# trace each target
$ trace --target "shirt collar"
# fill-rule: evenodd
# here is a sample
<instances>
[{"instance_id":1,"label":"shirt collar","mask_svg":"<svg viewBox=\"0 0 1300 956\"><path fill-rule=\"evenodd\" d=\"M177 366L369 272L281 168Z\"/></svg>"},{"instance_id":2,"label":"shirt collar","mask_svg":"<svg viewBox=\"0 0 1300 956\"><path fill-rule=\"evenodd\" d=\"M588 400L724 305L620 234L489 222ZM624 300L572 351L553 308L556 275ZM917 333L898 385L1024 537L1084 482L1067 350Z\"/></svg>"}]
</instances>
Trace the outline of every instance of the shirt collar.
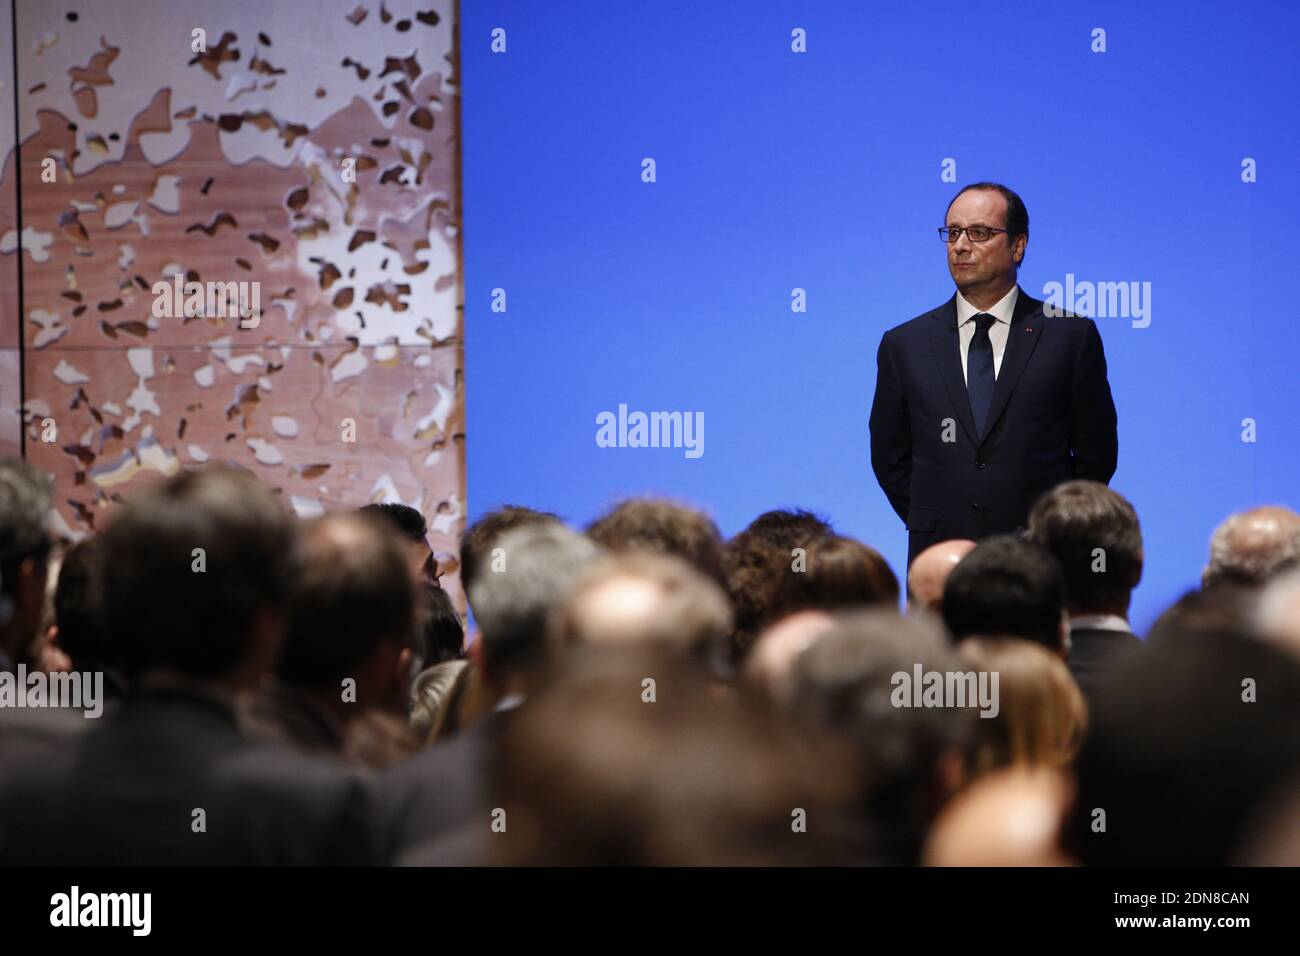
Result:
<instances>
[{"instance_id":1,"label":"shirt collar","mask_svg":"<svg viewBox=\"0 0 1300 956\"><path fill-rule=\"evenodd\" d=\"M1006 295L989 309L981 310L972 305L958 290L956 294L957 322L958 327L971 320L973 316L982 312L993 315L998 322L1009 325L1011 320L1018 297L1018 285L1013 285Z\"/></svg>"},{"instance_id":2,"label":"shirt collar","mask_svg":"<svg viewBox=\"0 0 1300 956\"><path fill-rule=\"evenodd\" d=\"M1071 630L1098 630L1124 632L1131 632L1130 624L1124 617L1113 614L1101 614L1097 615L1081 615L1071 616L1069 620L1069 626Z\"/></svg>"}]
</instances>

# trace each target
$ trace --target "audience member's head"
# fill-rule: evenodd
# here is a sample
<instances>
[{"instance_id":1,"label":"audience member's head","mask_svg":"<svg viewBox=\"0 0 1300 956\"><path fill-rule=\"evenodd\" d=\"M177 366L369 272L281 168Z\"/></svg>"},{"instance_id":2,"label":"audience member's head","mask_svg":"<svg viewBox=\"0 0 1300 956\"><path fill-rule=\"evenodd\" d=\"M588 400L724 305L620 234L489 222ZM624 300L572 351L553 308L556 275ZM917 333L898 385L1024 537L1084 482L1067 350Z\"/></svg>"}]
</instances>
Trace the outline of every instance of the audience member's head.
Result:
<instances>
[{"instance_id":1,"label":"audience member's head","mask_svg":"<svg viewBox=\"0 0 1300 956\"><path fill-rule=\"evenodd\" d=\"M640 648L588 648L545 684L505 728L496 760L492 804L508 812L507 830L490 840L496 863L531 865L650 866L816 864L865 862L853 820L858 813L859 777L852 752L817 739L810 740L735 695L714 695L706 676L675 655L644 646Z\"/></svg>"},{"instance_id":2,"label":"audience member's head","mask_svg":"<svg viewBox=\"0 0 1300 956\"><path fill-rule=\"evenodd\" d=\"M957 651L967 668L997 676L997 715L976 720L968 767L972 777L1004 767L1065 769L1075 757L1083 738L1087 721L1087 709L1082 693L1061 657L1038 644L1016 638L970 638L961 642Z\"/></svg>"},{"instance_id":3,"label":"audience member's head","mask_svg":"<svg viewBox=\"0 0 1300 956\"><path fill-rule=\"evenodd\" d=\"M937 614L941 612L942 595L948 576L956 565L976 546L976 542L966 539L950 539L930 546L919 553L913 560L907 572L907 604L909 613L915 613L923 609Z\"/></svg>"},{"instance_id":4,"label":"audience member's head","mask_svg":"<svg viewBox=\"0 0 1300 956\"><path fill-rule=\"evenodd\" d=\"M942 602L942 616L954 640L960 641L966 637L995 635L1016 637L1038 642L1054 652L1063 654L1068 631L1064 614L1064 587L1060 569L1052 555L1040 545L1012 535L998 535L983 540L951 572L945 585Z\"/></svg>"},{"instance_id":5,"label":"audience member's head","mask_svg":"<svg viewBox=\"0 0 1300 956\"><path fill-rule=\"evenodd\" d=\"M588 537L612 553L640 550L672 555L685 561L699 572L725 588L726 584L722 555L722 540L716 524L701 511L680 503L663 499L643 497L625 500L591 524L586 531Z\"/></svg>"},{"instance_id":6,"label":"audience member's head","mask_svg":"<svg viewBox=\"0 0 1300 956\"><path fill-rule=\"evenodd\" d=\"M535 669L546 662L549 618L567 600L570 590L585 570L602 555L601 549L591 540L557 523L534 523L506 533L495 545L499 552L489 567L474 577L470 595L481 637L477 649L485 677L503 694L523 691Z\"/></svg>"},{"instance_id":7,"label":"audience member's head","mask_svg":"<svg viewBox=\"0 0 1300 956\"><path fill-rule=\"evenodd\" d=\"M167 675L239 688L252 686L272 668L283 641L284 611L294 580L295 522L278 497L249 474L220 466L180 473L126 502L102 535L103 601L105 623L118 647L128 677Z\"/></svg>"},{"instance_id":8,"label":"audience member's head","mask_svg":"<svg viewBox=\"0 0 1300 956\"><path fill-rule=\"evenodd\" d=\"M1099 481L1073 480L1058 485L1037 499L1028 517L1028 536L1053 554L1062 570L1068 611L1073 615L1115 614L1127 618L1132 590L1141 579L1144 559L1143 539L1136 511L1129 501Z\"/></svg>"},{"instance_id":9,"label":"audience member's head","mask_svg":"<svg viewBox=\"0 0 1300 956\"><path fill-rule=\"evenodd\" d=\"M1256 632L1265 638L1275 642L1300 658L1300 568L1282 574L1268 585L1260 596L1254 622Z\"/></svg>"},{"instance_id":10,"label":"audience member's head","mask_svg":"<svg viewBox=\"0 0 1300 956\"><path fill-rule=\"evenodd\" d=\"M807 610L834 611L877 606L898 609L899 584L895 574L878 551L854 539L841 536L826 536L812 540L804 550L802 562L796 563L788 574L783 574L778 606L782 615Z\"/></svg>"},{"instance_id":11,"label":"audience member's head","mask_svg":"<svg viewBox=\"0 0 1300 956\"><path fill-rule=\"evenodd\" d=\"M429 667L464 657L464 629L462 621L446 591L436 585L426 584L418 592L416 637L412 670L415 675Z\"/></svg>"},{"instance_id":12,"label":"audience member's head","mask_svg":"<svg viewBox=\"0 0 1300 956\"><path fill-rule=\"evenodd\" d=\"M954 797L935 822L926 843L923 860L926 865L951 867L1066 866L1072 863L1059 847L1059 835L1072 792L1069 783L1060 772L1016 768L996 771L977 780Z\"/></svg>"},{"instance_id":13,"label":"audience member's head","mask_svg":"<svg viewBox=\"0 0 1300 956\"><path fill-rule=\"evenodd\" d=\"M1257 595L1253 589L1226 583L1222 583L1208 590L1190 590L1163 611L1148 631L1147 646L1155 646L1168 641L1177 642L1192 633L1215 633L1226 632L1242 634L1252 633L1257 620Z\"/></svg>"},{"instance_id":14,"label":"audience member's head","mask_svg":"<svg viewBox=\"0 0 1300 956\"><path fill-rule=\"evenodd\" d=\"M777 616L783 578L790 572L795 558L794 549L783 550L748 530L736 535L724 545L723 563L727 581L727 590L734 618L731 646L733 663L738 664L746 657L758 636Z\"/></svg>"},{"instance_id":15,"label":"audience member's head","mask_svg":"<svg viewBox=\"0 0 1300 956\"><path fill-rule=\"evenodd\" d=\"M745 663L744 676L746 682L768 700L783 707L789 702L791 676L795 661L805 651L823 634L835 627L836 619L824 611L804 611L785 617L768 628L760 635Z\"/></svg>"},{"instance_id":16,"label":"audience member's head","mask_svg":"<svg viewBox=\"0 0 1300 956\"><path fill-rule=\"evenodd\" d=\"M428 532L426 519L421 512L414 508L400 503L378 503L367 505L359 509L362 514L378 519L399 536L403 543L412 577L417 585L437 580L436 562L427 538Z\"/></svg>"},{"instance_id":17,"label":"audience member's head","mask_svg":"<svg viewBox=\"0 0 1300 956\"><path fill-rule=\"evenodd\" d=\"M829 521L807 510L778 509L762 513L750 523L742 534L749 534L787 553L793 548L804 547L818 538L834 534L834 530Z\"/></svg>"},{"instance_id":18,"label":"audience member's head","mask_svg":"<svg viewBox=\"0 0 1300 956\"><path fill-rule=\"evenodd\" d=\"M410 728L416 739L423 743L435 742L437 729L446 724L445 717L457 686L457 680L465 669L470 666L467 660L459 659L437 663L421 671L412 684L410 708Z\"/></svg>"},{"instance_id":19,"label":"audience member's head","mask_svg":"<svg viewBox=\"0 0 1300 956\"><path fill-rule=\"evenodd\" d=\"M70 658L75 669L80 671L117 670L121 667L118 651L103 622L101 547L100 539L92 535L73 545L65 552L60 566L54 598L56 637L58 645Z\"/></svg>"},{"instance_id":20,"label":"audience member's head","mask_svg":"<svg viewBox=\"0 0 1300 956\"><path fill-rule=\"evenodd\" d=\"M298 552L298 574L290 603L288 633L277 673L285 683L320 695L332 705L342 701L342 681L354 679L356 711L368 708L390 710L404 707L404 671L414 639L416 597L404 550L386 528L365 516L337 514L307 522L302 527Z\"/></svg>"},{"instance_id":21,"label":"audience member's head","mask_svg":"<svg viewBox=\"0 0 1300 956\"><path fill-rule=\"evenodd\" d=\"M49 530L50 493L48 480L25 463L16 459L2 459L0 463L0 672L20 662L37 635L45 600L48 560L53 543Z\"/></svg>"},{"instance_id":22,"label":"audience member's head","mask_svg":"<svg viewBox=\"0 0 1300 956\"><path fill-rule=\"evenodd\" d=\"M792 713L807 725L848 737L864 757L870 811L884 841L877 851L887 861L909 864L916 862L927 825L957 783L976 709L898 705L900 680L911 680L917 669L943 674L960 670L960 662L937 621L921 617L903 617L895 611L882 609L849 614L832 630L821 635L796 659L791 677L790 706Z\"/></svg>"},{"instance_id":23,"label":"audience member's head","mask_svg":"<svg viewBox=\"0 0 1300 956\"><path fill-rule=\"evenodd\" d=\"M485 514L464 530L460 542L460 578L463 589L472 606L471 589L480 576L492 567L494 552L499 546L499 539L508 532L518 528L536 526L564 526L555 514L515 505L505 505Z\"/></svg>"},{"instance_id":24,"label":"audience member's head","mask_svg":"<svg viewBox=\"0 0 1300 956\"><path fill-rule=\"evenodd\" d=\"M1067 849L1085 864L1120 865L1225 865L1269 801L1300 771L1300 663L1291 655L1260 640L1231 633L1192 631L1148 646L1143 654L1127 657L1114 676L1110 693L1096 701L1088 733L1075 765L1080 789L1067 829Z\"/></svg>"},{"instance_id":25,"label":"audience member's head","mask_svg":"<svg viewBox=\"0 0 1300 956\"><path fill-rule=\"evenodd\" d=\"M550 622L552 638L558 649L591 645L616 646L651 644L673 649L711 664L725 660L732 620L726 596L718 585L678 558L653 553L629 552L611 556L595 564L578 580Z\"/></svg>"},{"instance_id":26,"label":"audience member's head","mask_svg":"<svg viewBox=\"0 0 1300 956\"><path fill-rule=\"evenodd\" d=\"M1260 812L1229 862L1234 866L1300 867L1300 779L1296 779L1288 786Z\"/></svg>"},{"instance_id":27,"label":"audience member's head","mask_svg":"<svg viewBox=\"0 0 1300 956\"><path fill-rule=\"evenodd\" d=\"M1300 514L1283 506L1264 506L1231 515L1216 528L1211 538L1209 561L1202 573L1202 586L1207 590L1224 584L1249 587L1260 586L1279 573L1300 565Z\"/></svg>"}]
</instances>

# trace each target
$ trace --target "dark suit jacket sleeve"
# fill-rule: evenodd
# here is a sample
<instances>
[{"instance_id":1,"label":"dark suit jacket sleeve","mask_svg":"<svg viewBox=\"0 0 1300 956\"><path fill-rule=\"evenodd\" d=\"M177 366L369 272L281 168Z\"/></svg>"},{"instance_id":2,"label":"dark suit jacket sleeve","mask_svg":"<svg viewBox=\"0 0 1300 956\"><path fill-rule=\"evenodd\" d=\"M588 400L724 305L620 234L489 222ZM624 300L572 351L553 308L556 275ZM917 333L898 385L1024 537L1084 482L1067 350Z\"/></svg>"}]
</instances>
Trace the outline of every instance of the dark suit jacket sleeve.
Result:
<instances>
[{"instance_id":1,"label":"dark suit jacket sleeve","mask_svg":"<svg viewBox=\"0 0 1300 956\"><path fill-rule=\"evenodd\" d=\"M878 352L876 386L870 418L871 456L873 471L893 508L906 523L909 506L912 457L910 424L905 395L890 349L887 333L882 339Z\"/></svg>"},{"instance_id":2,"label":"dark suit jacket sleeve","mask_svg":"<svg viewBox=\"0 0 1300 956\"><path fill-rule=\"evenodd\" d=\"M1107 370L1102 341L1094 321L1087 319L1084 339L1075 358L1071 392L1071 439L1074 477L1108 483L1116 470L1118 453L1117 416L1107 377Z\"/></svg>"}]
</instances>

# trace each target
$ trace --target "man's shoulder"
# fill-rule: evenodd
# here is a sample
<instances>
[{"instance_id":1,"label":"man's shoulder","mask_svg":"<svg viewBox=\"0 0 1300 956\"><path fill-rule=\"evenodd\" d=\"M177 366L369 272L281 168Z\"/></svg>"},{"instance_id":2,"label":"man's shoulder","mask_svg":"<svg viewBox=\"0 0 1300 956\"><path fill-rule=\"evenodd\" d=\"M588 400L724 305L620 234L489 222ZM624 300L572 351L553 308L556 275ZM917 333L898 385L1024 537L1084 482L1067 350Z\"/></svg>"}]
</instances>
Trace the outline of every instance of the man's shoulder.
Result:
<instances>
[{"instance_id":1,"label":"man's shoulder","mask_svg":"<svg viewBox=\"0 0 1300 956\"><path fill-rule=\"evenodd\" d=\"M951 303L951 299L941 304L890 328L884 333L884 337L893 341L907 341L917 336L925 333Z\"/></svg>"}]
</instances>

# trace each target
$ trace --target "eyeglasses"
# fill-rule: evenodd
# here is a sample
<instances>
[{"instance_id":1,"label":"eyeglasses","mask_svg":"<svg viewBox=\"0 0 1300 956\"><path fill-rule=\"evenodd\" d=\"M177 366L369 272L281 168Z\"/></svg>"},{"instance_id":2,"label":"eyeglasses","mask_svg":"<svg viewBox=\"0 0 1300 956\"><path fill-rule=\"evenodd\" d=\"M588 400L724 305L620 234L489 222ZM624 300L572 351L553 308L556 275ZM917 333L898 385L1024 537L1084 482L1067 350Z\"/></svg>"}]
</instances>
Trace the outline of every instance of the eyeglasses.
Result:
<instances>
[{"instance_id":1,"label":"eyeglasses","mask_svg":"<svg viewBox=\"0 0 1300 956\"><path fill-rule=\"evenodd\" d=\"M964 228L948 227L940 227L938 231L941 239L948 243L955 243L964 231L972 242L986 242L996 233L1008 233L1008 230L982 226L973 226Z\"/></svg>"}]
</instances>

